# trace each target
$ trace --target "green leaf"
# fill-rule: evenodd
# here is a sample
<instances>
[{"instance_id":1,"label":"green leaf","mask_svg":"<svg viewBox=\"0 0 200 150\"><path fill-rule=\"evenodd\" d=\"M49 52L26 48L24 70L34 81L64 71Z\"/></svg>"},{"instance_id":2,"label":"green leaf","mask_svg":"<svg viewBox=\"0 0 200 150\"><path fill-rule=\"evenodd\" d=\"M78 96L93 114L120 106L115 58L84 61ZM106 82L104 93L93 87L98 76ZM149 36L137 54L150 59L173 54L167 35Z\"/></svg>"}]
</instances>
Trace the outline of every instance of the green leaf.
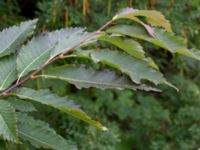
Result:
<instances>
[{"instance_id":1,"label":"green leaf","mask_svg":"<svg viewBox=\"0 0 200 150\"><path fill-rule=\"evenodd\" d=\"M116 25L114 26L113 26L109 28L108 28L107 32L110 33L115 33L125 35L139 39L149 41L151 41L151 39L154 39L150 36L149 35L144 28L140 26L124 25Z\"/></svg>"},{"instance_id":2,"label":"green leaf","mask_svg":"<svg viewBox=\"0 0 200 150\"><path fill-rule=\"evenodd\" d=\"M67 29L63 29L41 35L35 38L31 41L25 45L21 48L17 58L17 63L18 77L19 79L23 76L27 74L27 73L40 67L47 62L48 62L49 59L55 56L61 52L66 49L69 43L67 45L66 42L68 41L68 37L70 37L80 32L84 29L80 28L65 28ZM53 52L56 51L56 54L52 56L51 53ZM76 41L76 39L73 39L73 41Z\"/></svg>"},{"instance_id":3,"label":"green leaf","mask_svg":"<svg viewBox=\"0 0 200 150\"><path fill-rule=\"evenodd\" d=\"M12 98L8 99L7 101L9 101L9 103L16 109L14 110L18 110L24 112L29 112L36 111L36 109L32 103L22 100L18 99L12 99L14 98L10 99Z\"/></svg>"},{"instance_id":4,"label":"green leaf","mask_svg":"<svg viewBox=\"0 0 200 150\"><path fill-rule=\"evenodd\" d=\"M26 141L28 141L33 145L38 148L48 148L58 150L64 150L68 149L70 150L74 150L78 149L76 147L71 145L63 138L59 135L52 129L50 128L48 124L44 122L39 120L35 120L35 119L25 114L18 113L19 122L21 122L18 125L18 129L19 137Z\"/></svg>"},{"instance_id":5,"label":"green leaf","mask_svg":"<svg viewBox=\"0 0 200 150\"><path fill-rule=\"evenodd\" d=\"M144 28L138 26L122 25L117 25L112 27L107 30L108 33L116 33L129 36L135 38L147 41L162 48L169 50L172 53L178 53L195 59L200 60L200 55L196 51L190 50L187 47L184 41L185 40L178 36L176 36L172 33L166 32L163 30L155 28L154 31L155 36L153 37L149 36L147 32L144 29Z\"/></svg>"},{"instance_id":6,"label":"green leaf","mask_svg":"<svg viewBox=\"0 0 200 150\"><path fill-rule=\"evenodd\" d=\"M18 79L25 75L31 71L36 69L40 67L49 59L51 50L54 48L55 44L56 43L50 43L49 38L48 40L48 35L44 35L33 39L33 40L29 42L24 46L20 49L17 59L17 63Z\"/></svg>"},{"instance_id":7,"label":"green leaf","mask_svg":"<svg viewBox=\"0 0 200 150\"><path fill-rule=\"evenodd\" d=\"M76 47L76 48L88 42L86 41L82 43L79 43L83 40L91 33L83 32L83 28L81 31L80 29L78 30L73 32L68 35L66 39L65 37L64 39L59 41L55 48L52 52L51 54L51 58L52 58L61 53L66 52Z\"/></svg>"},{"instance_id":8,"label":"green leaf","mask_svg":"<svg viewBox=\"0 0 200 150\"><path fill-rule=\"evenodd\" d=\"M17 121L15 112L14 108L10 105L10 103L4 100L0 100L0 135L2 135L4 139L10 141L14 142L18 142L16 127Z\"/></svg>"},{"instance_id":9,"label":"green leaf","mask_svg":"<svg viewBox=\"0 0 200 150\"><path fill-rule=\"evenodd\" d=\"M129 75L133 82L137 83L135 84L140 84L142 79L151 81L157 85L157 84L166 82L166 81L162 74L159 72L148 66L147 62L134 58L124 53L125 52L106 50L99 50L97 51L89 51L89 54L94 61L97 62L102 62L113 67L118 69L124 73L128 75ZM79 53L79 54L86 55L88 55L80 52Z\"/></svg>"},{"instance_id":10,"label":"green leaf","mask_svg":"<svg viewBox=\"0 0 200 150\"><path fill-rule=\"evenodd\" d=\"M72 101L67 99L68 98L58 96L58 95L52 93L48 90L42 90L36 91L32 89L26 88L18 88L16 92L12 94L14 95L20 98L20 99L29 100L35 101L40 103L43 104L53 107L71 115L72 116L84 121L92 125L102 129L102 130L106 130L107 128L103 126L98 122L93 120L88 116L81 110L79 109L77 105L75 105Z\"/></svg>"},{"instance_id":11,"label":"green leaf","mask_svg":"<svg viewBox=\"0 0 200 150\"><path fill-rule=\"evenodd\" d=\"M139 19L137 17L143 16L141 17L146 17L147 22L151 25L154 26L163 27L166 31L170 32L172 31L171 26L169 22L164 16L164 15L161 14L163 13L153 10L139 10L131 8L124 8L126 9L122 9L118 14L117 12L116 16L112 19L117 20L115 19L125 18L130 19L136 21L140 23Z\"/></svg>"},{"instance_id":12,"label":"green leaf","mask_svg":"<svg viewBox=\"0 0 200 150\"><path fill-rule=\"evenodd\" d=\"M16 63L16 60L14 56L6 56L8 57L1 58L0 61L0 70L1 68L0 75L0 91L6 89L11 83L17 79Z\"/></svg>"},{"instance_id":13,"label":"green leaf","mask_svg":"<svg viewBox=\"0 0 200 150\"><path fill-rule=\"evenodd\" d=\"M15 52L24 41L31 35L32 35L34 29L37 22L37 19L34 20L23 22L18 26L14 26L3 30L3 31L0 32L0 57L2 57L10 54L11 53Z\"/></svg>"},{"instance_id":14,"label":"green leaf","mask_svg":"<svg viewBox=\"0 0 200 150\"><path fill-rule=\"evenodd\" d=\"M27 113L17 112L16 112L18 123L29 124L34 124L34 126L42 126L48 128L50 128L49 124L46 122L39 120L35 120L31 115L30 117Z\"/></svg>"},{"instance_id":15,"label":"green leaf","mask_svg":"<svg viewBox=\"0 0 200 150\"><path fill-rule=\"evenodd\" d=\"M75 85L79 89L83 88L87 88L94 87L104 89L123 89L125 88L133 90L138 90L136 89L149 91L151 90L158 91L157 89L143 85L137 85L132 83L132 82L127 76L123 75L119 75L114 72L115 71L104 70L98 71L92 68L87 68L83 66L77 67L79 66L63 66L61 67L57 67L47 71L46 70L44 74L36 76L37 77L41 77L46 78L63 80Z\"/></svg>"},{"instance_id":16,"label":"green leaf","mask_svg":"<svg viewBox=\"0 0 200 150\"><path fill-rule=\"evenodd\" d=\"M132 56L133 56L140 59L144 59L145 57L143 49L141 45L137 42L131 39L125 38L127 39L122 39L122 37L116 36L100 36L102 37L98 38L99 40L108 42L115 45L116 46L120 48Z\"/></svg>"},{"instance_id":17,"label":"green leaf","mask_svg":"<svg viewBox=\"0 0 200 150\"><path fill-rule=\"evenodd\" d=\"M160 43L160 47L164 48L168 50L173 53L176 53L184 55L189 57L194 58L198 60L200 60L200 56L199 53L195 53L198 52L192 49L191 50L187 48L187 47L186 43L182 37L176 36L172 33L166 32L163 30L159 29L155 29L156 36L156 40L152 39L152 43L155 44Z\"/></svg>"},{"instance_id":18,"label":"green leaf","mask_svg":"<svg viewBox=\"0 0 200 150\"><path fill-rule=\"evenodd\" d=\"M130 55L139 59L141 59L148 62L149 66L150 66L158 70L159 70L158 66L155 63L151 58L147 57L146 59L145 54L145 53L142 46L137 42L134 40L128 38L124 39L122 37L116 36L105 36L105 35L98 38L99 40L108 42L120 48Z\"/></svg>"}]
</instances>

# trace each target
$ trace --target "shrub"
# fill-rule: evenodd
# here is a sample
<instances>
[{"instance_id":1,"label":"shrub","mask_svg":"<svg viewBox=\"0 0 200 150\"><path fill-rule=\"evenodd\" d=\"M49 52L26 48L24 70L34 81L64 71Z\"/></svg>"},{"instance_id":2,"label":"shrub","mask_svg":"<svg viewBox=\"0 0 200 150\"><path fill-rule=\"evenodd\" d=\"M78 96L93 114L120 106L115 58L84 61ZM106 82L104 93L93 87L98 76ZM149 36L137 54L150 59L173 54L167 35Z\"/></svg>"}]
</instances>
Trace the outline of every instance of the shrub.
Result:
<instances>
[{"instance_id":1,"label":"shrub","mask_svg":"<svg viewBox=\"0 0 200 150\"><path fill-rule=\"evenodd\" d=\"M170 24L160 12L152 10L139 10L128 8L122 10L106 23L97 30L90 33L79 27L62 29L51 32L43 33L29 40L33 33L37 20L23 22L18 26L14 26L3 30L0 34L0 43L1 47L0 54L0 66L1 70L0 77L0 88L1 92L0 109L1 122L0 127L0 133L5 141L3 145L8 148L7 141L19 144L22 141L28 141L36 147L50 148L55 149L76 149L76 147L56 133L46 122L34 119L29 113L36 110L34 103L35 102L52 107L90 124L102 130L108 130L105 126L89 117L86 113L82 111L78 105L68 98L54 93L48 89L35 89L26 87L24 83L29 80L37 82L37 78L62 80L74 85L79 89L84 88L116 89L118 90L123 89L153 91L160 92L158 85L165 84L179 90L173 85L167 81L152 58L145 52L141 41L145 41L167 50L172 53L177 53L199 60L199 54L197 50L193 49L188 49L183 39L174 35ZM67 65L53 66L54 62L62 59L71 60ZM119 19L128 19L135 22L130 25L120 23ZM167 118L167 112L163 111L163 117L157 119ZM76 59L88 60L91 63L84 63ZM115 50L109 49L112 44ZM134 113L141 113L137 109ZM157 113L153 109L151 113ZM107 27L106 31L102 31ZM156 102L152 101L157 106Z\"/></svg>"}]
</instances>

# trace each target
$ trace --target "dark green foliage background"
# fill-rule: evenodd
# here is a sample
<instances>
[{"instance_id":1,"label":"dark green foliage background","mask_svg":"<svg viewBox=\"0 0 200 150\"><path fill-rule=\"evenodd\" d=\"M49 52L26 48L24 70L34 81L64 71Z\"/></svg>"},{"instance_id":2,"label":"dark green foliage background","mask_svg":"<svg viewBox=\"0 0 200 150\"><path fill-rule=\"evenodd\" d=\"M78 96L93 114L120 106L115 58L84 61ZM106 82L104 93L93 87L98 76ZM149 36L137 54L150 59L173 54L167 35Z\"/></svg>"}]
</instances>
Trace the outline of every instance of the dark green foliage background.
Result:
<instances>
[{"instance_id":1,"label":"dark green foliage background","mask_svg":"<svg viewBox=\"0 0 200 150\"><path fill-rule=\"evenodd\" d=\"M34 115L48 122L63 136L78 146L80 150L192 150L200 148L200 90L200 67L195 61L175 55L171 56L168 52L163 53L163 50L153 48L149 45L146 45L146 50L149 50L163 72L167 75L169 80L181 90L178 93L173 89L166 87L162 87L163 93L132 92L128 90L122 91L87 89L79 90L72 86L59 81L50 81L38 80L36 85L31 82L27 83L27 85L38 88L47 87L61 95L66 95L74 100L91 116L95 119L100 121L109 128L109 132L103 132L82 122L65 115L49 108L44 109L38 106L41 112ZM69 26L87 26L89 31L95 30L110 18L121 8L129 6L140 9L155 9L163 12L170 21L176 34L184 36L190 46L200 48L200 0L120 0L109 0L105 1L99 0L92 0L88 1L89 6L86 14L82 13L83 5L83 0L0 0L0 29L27 19L39 17L39 24L37 30L39 32L56 29ZM66 63L70 63L70 59L68 62L61 60L54 65Z\"/></svg>"}]
</instances>

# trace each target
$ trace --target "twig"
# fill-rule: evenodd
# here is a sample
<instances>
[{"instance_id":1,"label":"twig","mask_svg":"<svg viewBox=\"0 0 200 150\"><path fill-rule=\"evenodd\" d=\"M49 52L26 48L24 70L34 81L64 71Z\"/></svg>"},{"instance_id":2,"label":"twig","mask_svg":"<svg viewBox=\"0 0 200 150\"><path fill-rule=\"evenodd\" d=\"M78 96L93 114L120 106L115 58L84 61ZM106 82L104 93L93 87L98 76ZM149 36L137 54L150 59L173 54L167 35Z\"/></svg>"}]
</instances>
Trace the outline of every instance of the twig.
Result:
<instances>
[{"instance_id":1,"label":"twig","mask_svg":"<svg viewBox=\"0 0 200 150\"><path fill-rule=\"evenodd\" d=\"M102 26L97 30L89 35L84 39L69 49L65 49L62 53L56 56L50 60L46 63L44 64L39 68L34 71L29 75L23 78L23 79L16 83L12 85L8 88L0 93L0 96L5 96L9 95L9 93L16 89L19 86L28 80L34 78L34 76L40 72L49 65L62 57L59 56L63 56L70 52L71 50L82 44L86 41L90 39L97 34L102 30L104 29L111 24L113 20L110 20Z\"/></svg>"}]
</instances>

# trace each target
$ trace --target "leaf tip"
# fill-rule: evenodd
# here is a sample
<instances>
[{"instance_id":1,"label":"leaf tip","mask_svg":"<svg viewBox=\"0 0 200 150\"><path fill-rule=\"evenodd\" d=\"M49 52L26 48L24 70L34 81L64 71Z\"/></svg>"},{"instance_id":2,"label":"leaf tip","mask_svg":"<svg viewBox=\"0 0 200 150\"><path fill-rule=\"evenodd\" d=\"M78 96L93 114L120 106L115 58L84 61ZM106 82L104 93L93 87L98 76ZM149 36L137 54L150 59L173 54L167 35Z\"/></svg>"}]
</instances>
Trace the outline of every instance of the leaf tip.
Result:
<instances>
[{"instance_id":1,"label":"leaf tip","mask_svg":"<svg viewBox=\"0 0 200 150\"><path fill-rule=\"evenodd\" d=\"M178 92L179 92L179 89L175 86L169 82L168 81L164 81L165 84L173 88Z\"/></svg>"},{"instance_id":2,"label":"leaf tip","mask_svg":"<svg viewBox=\"0 0 200 150\"><path fill-rule=\"evenodd\" d=\"M104 131L108 131L109 129L107 127L103 126L100 128Z\"/></svg>"},{"instance_id":3,"label":"leaf tip","mask_svg":"<svg viewBox=\"0 0 200 150\"><path fill-rule=\"evenodd\" d=\"M118 15L115 15L112 19L112 20L116 20L118 17Z\"/></svg>"}]
</instances>

